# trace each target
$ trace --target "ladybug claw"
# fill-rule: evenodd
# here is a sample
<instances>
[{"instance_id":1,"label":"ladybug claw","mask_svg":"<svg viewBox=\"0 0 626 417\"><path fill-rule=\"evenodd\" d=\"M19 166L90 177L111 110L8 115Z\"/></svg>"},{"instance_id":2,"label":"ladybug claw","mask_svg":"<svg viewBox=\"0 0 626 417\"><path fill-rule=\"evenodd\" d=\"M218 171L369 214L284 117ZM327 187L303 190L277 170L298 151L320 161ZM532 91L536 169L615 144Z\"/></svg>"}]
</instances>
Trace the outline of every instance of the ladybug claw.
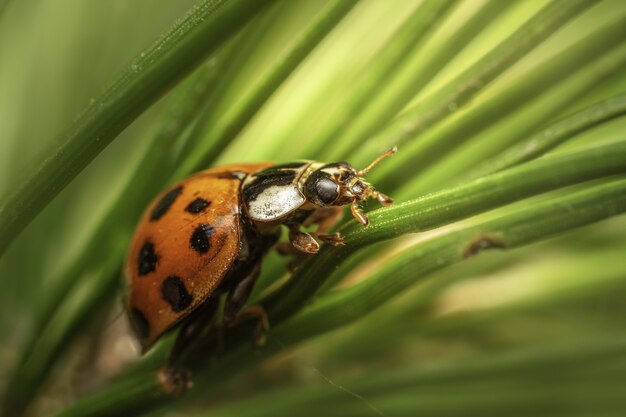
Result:
<instances>
[{"instance_id":1,"label":"ladybug claw","mask_svg":"<svg viewBox=\"0 0 626 417\"><path fill-rule=\"evenodd\" d=\"M313 236L305 232L300 231L296 228L290 228L289 237L290 242L297 250L301 252L313 254L318 252L320 247L318 243Z\"/></svg>"},{"instance_id":2,"label":"ladybug claw","mask_svg":"<svg viewBox=\"0 0 626 417\"><path fill-rule=\"evenodd\" d=\"M270 328L269 320L267 314L262 306L258 305L247 307L241 310L233 320L225 324L229 327L233 327L249 320L257 320L252 340L254 349L258 349L264 345L267 339L266 335Z\"/></svg>"},{"instance_id":3,"label":"ladybug claw","mask_svg":"<svg viewBox=\"0 0 626 417\"><path fill-rule=\"evenodd\" d=\"M314 234L315 237L321 241L330 244L334 246L341 246L345 245L345 238L339 233L334 233L330 234Z\"/></svg>"}]
</instances>

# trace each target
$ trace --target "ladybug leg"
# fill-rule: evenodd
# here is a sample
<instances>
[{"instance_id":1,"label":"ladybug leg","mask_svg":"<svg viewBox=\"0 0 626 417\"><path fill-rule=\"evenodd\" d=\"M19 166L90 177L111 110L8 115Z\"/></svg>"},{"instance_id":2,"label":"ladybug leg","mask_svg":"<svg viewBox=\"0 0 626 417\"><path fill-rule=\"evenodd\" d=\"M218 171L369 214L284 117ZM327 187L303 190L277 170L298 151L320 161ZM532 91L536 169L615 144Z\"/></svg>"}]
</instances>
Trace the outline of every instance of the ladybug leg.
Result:
<instances>
[{"instance_id":1,"label":"ladybug leg","mask_svg":"<svg viewBox=\"0 0 626 417\"><path fill-rule=\"evenodd\" d=\"M260 305L254 305L242 309L232 321L228 323L228 327L233 327L247 321L256 320L255 329L253 333L253 347L260 347L264 345L266 341L266 334L270 328L268 316L264 308Z\"/></svg>"},{"instance_id":2,"label":"ladybug leg","mask_svg":"<svg viewBox=\"0 0 626 417\"><path fill-rule=\"evenodd\" d=\"M224 307L223 318L225 324L230 324L236 317L248 298L250 294L254 284L260 273L260 263L256 263L246 277L237 283L235 287L228 293L226 303Z\"/></svg>"},{"instance_id":3,"label":"ladybug leg","mask_svg":"<svg viewBox=\"0 0 626 417\"><path fill-rule=\"evenodd\" d=\"M320 247L319 244L312 235L306 232L299 230L299 225L295 224L290 224L286 226L289 228L289 240L292 246L296 249L301 252L313 254L318 252Z\"/></svg>"},{"instance_id":4,"label":"ladybug leg","mask_svg":"<svg viewBox=\"0 0 626 417\"><path fill-rule=\"evenodd\" d=\"M210 297L186 320L178 336L170 353L169 360L170 365L181 361L197 340L201 338L202 333L209 328L219 304L219 297Z\"/></svg>"},{"instance_id":5,"label":"ladybug leg","mask_svg":"<svg viewBox=\"0 0 626 417\"><path fill-rule=\"evenodd\" d=\"M262 306L256 305L242 308L250 294L254 284L260 273L260 263L257 263L246 277L238 283L235 287L229 294L224 307L223 320L224 326L233 327L241 323L253 320L257 320L253 337L253 342L255 347L262 346L265 342L265 335L269 328L269 322L265 311Z\"/></svg>"},{"instance_id":6,"label":"ladybug leg","mask_svg":"<svg viewBox=\"0 0 626 417\"><path fill-rule=\"evenodd\" d=\"M325 232L329 230L339 222L343 216L343 208L338 206L333 207L321 208L316 210L307 218L303 224L306 226L315 224L319 224L316 232L311 235L323 242L328 243L334 246L342 245L346 244L344 238L338 233L327 234Z\"/></svg>"}]
</instances>

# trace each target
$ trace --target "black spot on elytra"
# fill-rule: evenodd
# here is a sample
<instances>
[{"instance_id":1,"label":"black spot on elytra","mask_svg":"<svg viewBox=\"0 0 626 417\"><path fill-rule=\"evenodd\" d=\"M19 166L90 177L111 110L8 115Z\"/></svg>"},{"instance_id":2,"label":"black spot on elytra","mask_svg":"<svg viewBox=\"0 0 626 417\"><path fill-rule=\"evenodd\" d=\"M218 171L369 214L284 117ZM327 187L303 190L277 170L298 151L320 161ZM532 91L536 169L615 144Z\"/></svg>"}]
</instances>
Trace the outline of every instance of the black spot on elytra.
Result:
<instances>
[{"instance_id":1,"label":"black spot on elytra","mask_svg":"<svg viewBox=\"0 0 626 417\"><path fill-rule=\"evenodd\" d=\"M178 186L164 194L153 209L150 215L150 220L155 221L161 218L165 214L176 199L182 192L183 188L182 186Z\"/></svg>"},{"instance_id":2,"label":"black spot on elytra","mask_svg":"<svg viewBox=\"0 0 626 417\"><path fill-rule=\"evenodd\" d=\"M150 331L150 326L144 314L138 309L133 307L130 312L131 319L134 326L138 333L141 338L148 338Z\"/></svg>"},{"instance_id":3,"label":"black spot on elytra","mask_svg":"<svg viewBox=\"0 0 626 417\"><path fill-rule=\"evenodd\" d=\"M200 253L207 253L211 246L211 236L214 234L215 230L214 228L206 224L199 224L195 229L190 239L190 244L192 248L196 251Z\"/></svg>"},{"instance_id":4,"label":"black spot on elytra","mask_svg":"<svg viewBox=\"0 0 626 417\"><path fill-rule=\"evenodd\" d=\"M201 212L208 207L211 203L211 202L201 198L197 198L189 204L186 208L185 210L190 213L196 214Z\"/></svg>"},{"instance_id":5,"label":"black spot on elytra","mask_svg":"<svg viewBox=\"0 0 626 417\"><path fill-rule=\"evenodd\" d=\"M187 290L184 284L180 278L176 276L170 276L164 280L162 284L162 295L165 301L170 304L171 308L176 312L182 311L189 307L192 301L192 297Z\"/></svg>"},{"instance_id":6,"label":"black spot on elytra","mask_svg":"<svg viewBox=\"0 0 626 417\"><path fill-rule=\"evenodd\" d=\"M138 271L139 275L145 275L151 272L154 272L160 256L156 254L153 243L146 241L141 248L139 252L138 259Z\"/></svg>"},{"instance_id":7,"label":"black spot on elytra","mask_svg":"<svg viewBox=\"0 0 626 417\"><path fill-rule=\"evenodd\" d=\"M245 186L243 190L243 194L245 201L249 201L253 200L266 189L272 186L279 185L288 185L294 182L296 175L296 171L288 170L282 170L269 168L255 174L255 179Z\"/></svg>"}]
</instances>

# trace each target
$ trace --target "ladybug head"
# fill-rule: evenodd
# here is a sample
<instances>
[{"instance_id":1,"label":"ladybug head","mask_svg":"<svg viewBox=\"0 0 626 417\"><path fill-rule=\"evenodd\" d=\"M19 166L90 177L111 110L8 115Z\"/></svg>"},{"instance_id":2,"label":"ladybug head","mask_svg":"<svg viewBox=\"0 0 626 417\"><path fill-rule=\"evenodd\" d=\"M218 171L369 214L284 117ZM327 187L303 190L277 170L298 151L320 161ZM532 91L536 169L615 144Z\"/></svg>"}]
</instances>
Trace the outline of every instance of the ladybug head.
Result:
<instances>
[{"instance_id":1,"label":"ladybug head","mask_svg":"<svg viewBox=\"0 0 626 417\"><path fill-rule=\"evenodd\" d=\"M339 206L350 204L352 213L357 220L364 225L368 225L368 219L360 209L358 203L369 198L375 198L384 206L389 206L394 202L391 198L375 190L363 177L377 164L382 160L396 152L397 148L395 146L381 155L363 170L357 170L345 162L330 163L322 166L310 174L304 183L304 192L308 201L320 207Z\"/></svg>"}]
</instances>

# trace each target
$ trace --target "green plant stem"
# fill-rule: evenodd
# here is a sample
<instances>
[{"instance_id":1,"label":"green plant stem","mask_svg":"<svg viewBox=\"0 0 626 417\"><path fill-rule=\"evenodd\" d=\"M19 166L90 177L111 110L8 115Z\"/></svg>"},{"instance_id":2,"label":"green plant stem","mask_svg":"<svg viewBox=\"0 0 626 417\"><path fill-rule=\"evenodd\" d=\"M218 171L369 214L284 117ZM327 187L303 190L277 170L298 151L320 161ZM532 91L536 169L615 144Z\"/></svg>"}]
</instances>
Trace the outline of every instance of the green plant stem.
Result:
<instances>
[{"instance_id":1,"label":"green plant stem","mask_svg":"<svg viewBox=\"0 0 626 417\"><path fill-rule=\"evenodd\" d=\"M616 56L607 60L621 62L623 58L623 43L626 32L626 16L609 25L603 26L593 33L547 61L532 71L527 72L490 99L479 102L466 110L455 115L426 132L409 144L392 159L370 174L372 182L389 193L392 186L389 175L392 171L397 176L409 176L416 179L419 174L416 169L422 172L434 165L452 150L492 124L494 120L506 117L537 96L544 90L561 83L564 74L572 73L571 68L582 66L602 56L606 51L616 48ZM578 86L570 86L575 92ZM609 69L617 68L613 65ZM603 68L599 68L600 74Z\"/></svg>"},{"instance_id":2,"label":"green plant stem","mask_svg":"<svg viewBox=\"0 0 626 417\"><path fill-rule=\"evenodd\" d=\"M381 48L379 53L372 59L367 71L362 74L356 81L347 102L337 109L337 113L324 125L318 134L307 142L310 149L304 150L303 155L309 157L314 155L323 158L325 149L332 141L334 146L341 146L344 140L337 142L336 138L341 136L347 125L347 121L352 124L370 101L375 100L376 92L380 91L380 85L385 83L398 70L400 66L414 54L433 33L442 22L451 9L454 3L448 0L423 1L407 18L386 44Z\"/></svg>"},{"instance_id":3,"label":"green plant stem","mask_svg":"<svg viewBox=\"0 0 626 417\"><path fill-rule=\"evenodd\" d=\"M475 64L435 92L421 100L405 111L365 145L360 146L352 157L353 162L359 165L367 163L384 148L394 145L401 146L461 109L469 103L480 92L494 80L563 26L597 2L582 0L574 1L564 0L551 2L516 31Z\"/></svg>"},{"instance_id":4,"label":"green plant stem","mask_svg":"<svg viewBox=\"0 0 626 417\"><path fill-rule=\"evenodd\" d=\"M310 25L275 62L270 71L253 84L245 95L239 99L233 108L223 114L210 126L206 125L199 134L203 139L196 148L178 168L174 174L174 178L181 178L190 173L210 165L217 157L223 148L238 135L252 118L287 78L356 4L359 0L334 0L328 4L316 19L312 21Z\"/></svg>"},{"instance_id":5,"label":"green plant stem","mask_svg":"<svg viewBox=\"0 0 626 417\"><path fill-rule=\"evenodd\" d=\"M591 105L559 120L525 140L512 146L500 154L484 163L479 165L468 173L469 178L476 178L511 167L536 158L555 148L566 141L601 124L622 116L626 113L626 91L615 96Z\"/></svg>"},{"instance_id":6,"label":"green plant stem","mask_svg":"<svg viewBox=\"0 0 626 417\"><path fill-rule=\"evenodd\" d=\"M171 401L171 397L167 396L162 389L154 371L147 375L142 374L127 378L108 390L103 390L101 393L91 397L89 402L79 402L74 406L63 411L56 415L59 417L82 416L98 417L103 416L127 416L138 415L147 410L153 409L166 402Z\"/></svg>"},{"instance_id":7,"label":"green plant stem","mask_svg":"<svg viewBox=\"0 0 626 417\"><path fill-rule=\"evenodd\" d=\"M401 201L410 197L422 194L460 180L467 181L469 172L482 163L486 163L491 170L504 162L498 154L510 146L529 136L544 123L559 114L566 105L574 101L609 76L624 69L626 62L626 42L602 57L597 58L569 73L567 77L560 76L561 80L536 99L516 111L500 123L496 123L487 131L470 139L456 148L448 151L436 164L421 168L419 173L394 193L394 197ZM480 115L473 112L468 112L480 119ZM499 162L492 166L494 158ZM559 76L557 71L553 77ZM626 25L626 18L622 23ZM547 73L542 71L543 77ZM536 89L543 89L540 85ZM525 84L520 82L520 86Z\"/></svg>"},{"instance_id":8,"label":"green plant stem","mask_svg":"<svg viewBox=\"0 0 626 417\"><path fill-rule=\"evenodd\" d=\"M417 47L404 65L391 77L381 80L380 83L385 85L385 89L378 89L379 93L374 97L365 97L364 102L368 105L346 117L341 121L350 120L343 132L336 132L327 139L328 144L337 137L341 137L341 141L333 142L333 146L325 146L319 160L341 160L353 155L368 138L385 127L430 81L458 54L491 22L514 3L495 0L484 3L458 28L443 21L437 32L431 29L431 36L425 44ZM353 162L360 166L367 161L359 161L359 151Z\"/></svg>"},{"instance_id":9,"label":"green plant stem","mask_svg":"<svg viewBox=\"0 0 626 417\"><path fill-rule=\"evenodd\" d=\"M393 238L403 234L424 231L522 199L558 188L598 178L624 173L626 169L626 142L622 141L579 151L544 157L505 171L475 180L467 184L427 195L420 198L390 207L369 212L370 226L366 229L352 219L339 230L345 236L347 244L341 247L323 247L312 262L308 262L294 274L291 280L266 302L266 308L273 323L280 322L297 311L311 299L331 272L336 268L352 253L363 246Z\"/></svg>"},{"instance_id":10,"label":"green plant stem","mask_svg":"<svg viewBox=\"0 0 626 417\"><path fill-rule=\"evenodd\" d=\"M275 329L275 334L281 341L289 343L335 328L365 316L409 287L434 272L490 248L510 249L544 239L555 234L626 212L626 180L622 178L562 197L555 198L475 226L458 228L406 251L366 280L350 288L327 295L283 325Z\"/></svg>"},{"instance_id":11,"label":"green plant stem","mask_svg":"<svg viewBox=\"0 0 626 417\"><path fill-rule=\"evenodd\" d=\"M6 199L0 209L0 256L11 242L34 217L126 127L171 87L200 63L207 56L251 19L274 1L242 0L229 1L225 5L223 0L204 0L192 9L176 26L132 62L127 71L101 96L80 115L77 121L64 136L62 144L54 149L38 169Z\"/></svg>"}]
</instances>

